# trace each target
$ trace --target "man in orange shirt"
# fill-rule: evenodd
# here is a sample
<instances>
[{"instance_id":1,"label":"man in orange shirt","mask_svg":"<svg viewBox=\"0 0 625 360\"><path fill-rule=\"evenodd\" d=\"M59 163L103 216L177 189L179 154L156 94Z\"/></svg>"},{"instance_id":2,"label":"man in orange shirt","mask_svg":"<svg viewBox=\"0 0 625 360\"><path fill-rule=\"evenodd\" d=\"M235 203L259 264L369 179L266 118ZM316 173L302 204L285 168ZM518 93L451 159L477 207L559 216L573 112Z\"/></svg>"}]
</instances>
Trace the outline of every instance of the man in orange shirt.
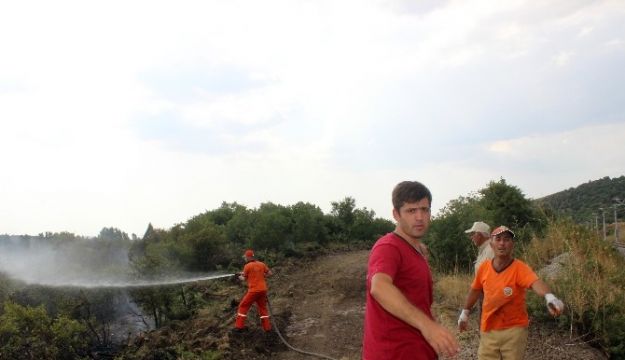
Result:
<instances>
[{"instance_id":1,"label":"man in orange shirt","mask_svg":"<svg viewBox=\"0 0 625 360\"><path fill-rule=\"evenodd\" d=\"M478 360L519 360L523 359L527 342L529 320L526 308L525 297L526 289L530 288L540 296L545 297L548 310L553 316L559 316L564 308L564 304L552 294L548 286L541 280L537 276L529 266L512 256L514 234L508 227L501 226L492 231L490 244L496 254L492 261L486 261L481 264L476 274L463 309L458 320L459 331L465 331L468 327L468 315L482 293L484 297L482 308L480 344L478 351Z\"/></svg>"},{"instance_id":2,"label":"man in orange shirt","mask_svg":"<svg viewBox=\"0 0 625 360\"><path fill-rule=\"evenodd\" d=\"M271 330L271 324L269 318L269 314L267 306L267 286L265 278L272 275L271 270L262 262L255 259L253 250L246 250L244 256L246 263L238 279L247 281L248 287L248 291L242 299L239 304L238 310L235 323L235 330L241 331L245 329L245 323L249 309L253 303L256 303L263 330L267 332Z\"/></svg>"}]
</instances>

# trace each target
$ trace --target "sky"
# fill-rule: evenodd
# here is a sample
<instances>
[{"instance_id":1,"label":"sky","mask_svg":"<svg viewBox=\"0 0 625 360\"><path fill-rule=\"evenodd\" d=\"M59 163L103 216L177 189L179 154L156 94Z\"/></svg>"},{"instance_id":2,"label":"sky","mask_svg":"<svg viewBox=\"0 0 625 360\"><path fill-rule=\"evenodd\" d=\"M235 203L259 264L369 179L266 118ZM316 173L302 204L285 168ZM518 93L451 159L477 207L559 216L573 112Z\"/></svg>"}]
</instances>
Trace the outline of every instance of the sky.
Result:
<instances>
[{"instance_id":1,"label":"sky","mask_svg":"<svg viewBox=\"0 0 625 360\"><path fill-rule=\"evenodd\" d=\"M133 1L24 1L0 4L0 234L31 234L66 231L92 237L108 226L142 237L149 223L164 230L228 201L254 208L265 202L289 205L302 201L315 204L328 214L332 202L353 196L357 207L374 210L377 216L391 219L390 194L394 185L403 180L420 180L432 190L434 213L451 200L470 194L501 178L521 189L528 198L539 198L598 178L625 176L625 1L471 1L395 0Z\"/></svg>"}]
</instances>

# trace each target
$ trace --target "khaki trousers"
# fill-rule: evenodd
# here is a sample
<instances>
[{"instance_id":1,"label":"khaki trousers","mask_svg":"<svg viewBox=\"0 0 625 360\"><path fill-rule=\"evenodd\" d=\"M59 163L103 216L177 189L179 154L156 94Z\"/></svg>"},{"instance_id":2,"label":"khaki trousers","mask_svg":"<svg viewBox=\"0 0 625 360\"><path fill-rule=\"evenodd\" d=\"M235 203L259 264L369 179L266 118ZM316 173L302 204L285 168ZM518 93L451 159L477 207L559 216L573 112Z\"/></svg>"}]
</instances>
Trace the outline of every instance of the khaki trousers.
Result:
<instances>
[{"instance_id":1,"label":"khaki trousers","mask_svg":"<svg viewBox=\"0 0 625 360\"><path fill-rule=\"evenodd\" d=\"M528 335L528 331L527 327L514 327L509 329L499 330L494 330L486 332L481 332L479 349L478 350L478 360L523 360L527 344Z\"/></svg>"}]
</instances>

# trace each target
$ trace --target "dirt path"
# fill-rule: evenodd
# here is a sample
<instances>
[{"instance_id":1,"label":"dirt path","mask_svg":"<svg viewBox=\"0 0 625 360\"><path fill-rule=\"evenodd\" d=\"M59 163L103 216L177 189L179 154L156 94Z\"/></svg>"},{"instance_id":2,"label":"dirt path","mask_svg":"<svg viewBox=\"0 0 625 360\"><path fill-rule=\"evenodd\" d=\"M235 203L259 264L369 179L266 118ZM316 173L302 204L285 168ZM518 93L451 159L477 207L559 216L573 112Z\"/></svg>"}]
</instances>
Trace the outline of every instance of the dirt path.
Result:
<instances>
[{"instance_id":1,"label":"dirt path","mask_svg":"<svg viewBox=\"0 0 625 360\"><path fill-rule=\"evenodd\" d=\"M292 314L288 324L278 324L292 346L307 351L323 354L340 360L360 359L360 351L363 326L366 266L368 251L357 251L349 253L324 257L312 263L304 269L290 274L278 274L271 282L275 284L284 283L290 284L284 289L277 285L278 290L274 291L272 306L274 312L286 311ZM301 355L293 351L275 355L277 360L298 359L310 359L310 356Z\"/></svg>"}]
</instances>

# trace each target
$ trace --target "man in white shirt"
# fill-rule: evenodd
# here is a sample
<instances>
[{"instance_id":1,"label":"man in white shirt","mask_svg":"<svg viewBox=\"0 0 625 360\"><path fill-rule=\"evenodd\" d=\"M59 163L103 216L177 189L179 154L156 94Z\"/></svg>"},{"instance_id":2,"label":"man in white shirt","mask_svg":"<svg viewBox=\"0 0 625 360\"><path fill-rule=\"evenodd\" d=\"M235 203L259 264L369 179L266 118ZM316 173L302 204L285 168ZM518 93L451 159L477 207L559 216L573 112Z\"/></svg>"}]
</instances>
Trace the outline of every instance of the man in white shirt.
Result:
<instances>
[{"instance_id":1,"label":"man in white shirt","mask_svg":"<svg viewBox=\"0 0 625 360\"><path fill-rule=\"evenodd\" d=\"M472 241L478 249L478 253L477 258L474 263L474 276L483 261L489 261L494 258L494 252L490 244L490 226L484 222L478 221L473 223L472 227L464 232L469 234ZM480 320L481 319L482 301L482 296L478 300L477 313ZM478 325L480 322L478 319Z\"/></svg>"},{"instance_id":2,"label":"man in white shirt","mask_svg":"<svg viewBox=\"0 0 625 360\"><path fill-rule=\"evenodd\" d=\"M493 248L489 245L490 241L490 226L484 222L478 221L479 222L474 222L472 227L464 232L470 234L470 238L478 249L478 255L476 260L474 263L474 275L476 272L480 265L483 261L492 259L494 256Z\"/></svg>"}]
</instances>

